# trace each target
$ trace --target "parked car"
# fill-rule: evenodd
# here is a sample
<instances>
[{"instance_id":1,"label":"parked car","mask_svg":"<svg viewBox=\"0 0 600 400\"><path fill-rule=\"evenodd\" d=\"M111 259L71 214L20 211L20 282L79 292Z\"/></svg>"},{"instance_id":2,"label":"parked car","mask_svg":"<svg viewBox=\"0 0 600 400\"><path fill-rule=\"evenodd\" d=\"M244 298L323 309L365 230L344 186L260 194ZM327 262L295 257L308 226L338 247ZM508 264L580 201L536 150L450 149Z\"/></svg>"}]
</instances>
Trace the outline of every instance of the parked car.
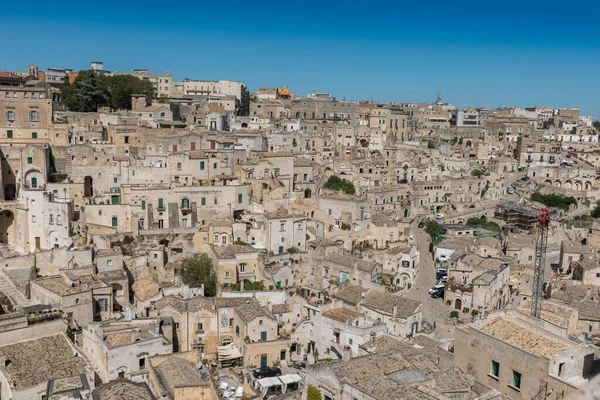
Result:
<instances>
[{"instance_id":1,"label":"parked car","mask_svg":"<svg viewBox=\"0 0 600 400\"><path fill-rule=\"evenodd\" d=\"M515 192L515 188L512 186L508 186L507 191L508 194L513 194Z\"/></svg>"},{"instance_id":2,"label":"parked car","mask_svg":"<svg viewBox=\"0 0 600 400\"><path fill-rule=\"evenodd\" d=\"M446 275L444 275L440 277L438 281L438 284L445 284L448 280L448 276Z\"/></svg>"},{"instance_id":3,"label":"parked car","mask_svg":"<svg viewBox=\"0 0 600 400\"><path fill-rule=\"evenodd\" d=\"M430 293L430 296L435 299L439 298L443 298L444 294L444 289L439 289Z\"/></svg>"},{"instance_id":4,"label":"parked car","mask_svg":"<svg viewBox=\"0 0 600 400\"><path fill-rule=\"evenodd\" d=\"M425 223L423 222L419 222L418 227L419 228L421 229L425 227Z\"/></svg>"},{"instance_id":5,"label":"parked car","mask_svg":"<svg viewBox=\"0 0 600 400\"><path fill-rule=\"evenodd\" d=\"M436 272L436 275L447 275L447 267L439 267Z\"/></svg>"},{"instance_id":6,"label":"parked car","mask_svg":"<svg viewBox=\"0 0 600 400\"><path fill-rule=\"evenodd\" d=\"M444 214L442 213L437 213L436 215L436 219L442 219L444 218Z\"/></svg>"},{"instance_id":7,"label":"parked car","mask_svg":"<svg viewBox=\"0 0 600 400\"><path fill-rule=\"evenodd\" d=\"M407 179L403 179L398 182L401 184L407 184L408 182L408 180Z\"/></svg>"},{"instance_id":8,"label":"parked car","mask_svg":"<svg viewBox=\"0 0 600 400\"><path fill-rule=\"evenodd\" d=\"M254 369L253 374L254 378L257 379L261 379L267 377L272 377L281 376L281 372L280 368L276 367L262 367Z\"/></svg>"},{"instance_id":9,"label":"parked car","mask_svg":"<svg viewBox=\"0 0 600 400\"><path fill-rule=\"evenodd\" d=\"M435 292L440 290L444 290L445 288L445 284L439 284L439 283L429 289L429 294L431 294Z\"/></svg>"}]
</instances>

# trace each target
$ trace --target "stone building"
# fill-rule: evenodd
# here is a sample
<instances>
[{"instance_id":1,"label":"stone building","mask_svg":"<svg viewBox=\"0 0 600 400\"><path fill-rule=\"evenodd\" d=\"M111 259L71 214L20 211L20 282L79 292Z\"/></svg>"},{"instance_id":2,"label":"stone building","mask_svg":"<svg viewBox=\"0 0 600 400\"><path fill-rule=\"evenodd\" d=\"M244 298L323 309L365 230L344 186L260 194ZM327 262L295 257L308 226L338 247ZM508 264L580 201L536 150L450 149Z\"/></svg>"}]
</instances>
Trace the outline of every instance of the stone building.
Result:
<instances>
[{"instance_id":1,"label":"stone building","mask_svg":"<svg viewBox=\"0 0 600 400\"><path fill-rule=\"evenodd\" d=\"M454 353L459 366L473 375L477 383L485 387L497 390L507 397L528 399L533 398L539 393L541 383L547 384L547 393L557 393L567 397L581 386L594 371L594 350L586 345L576 343L553 332L550 325L537 322L532 318L518 312L493 314L482 322L456 329Z\"/></svg>"}]
</instances>

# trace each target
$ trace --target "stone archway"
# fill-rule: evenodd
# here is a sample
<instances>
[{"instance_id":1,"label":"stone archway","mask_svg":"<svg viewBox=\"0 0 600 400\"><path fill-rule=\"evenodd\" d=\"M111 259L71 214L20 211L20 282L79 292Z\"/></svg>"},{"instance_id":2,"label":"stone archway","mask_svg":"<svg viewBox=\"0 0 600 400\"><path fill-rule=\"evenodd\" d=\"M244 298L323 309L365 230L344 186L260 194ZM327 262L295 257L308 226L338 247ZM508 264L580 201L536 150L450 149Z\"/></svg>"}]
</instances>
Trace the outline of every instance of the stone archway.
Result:
<instances>
[{"instance_id":1,"label":"stone archway","mask_svg":"<svg viewBox=\"0 0 600 400\"><path fill-rule=\"evenodd\" d=\"M456 297L454 306L455 310L462 310L462 300L459 298L457 298Z\"/></svg>"},{"instance_id":2,"label":"stone archway","mask_svg":"<svg viewBox=\"0 0 600 400\"><path fill-rule=\"evenodd\" d=\"M15 240L12 236L11 228L14 223L14 216L13 212L6 210L0 212L0 243L5 244L10 244Z\"/></svg>"},{"instance_id":3,"label":"stone archway","mask_svg":"<svg viewBox=\"0 0 600 400\"><path fill-rule=\"evenodd\" d=\"M94 192L93 189L93 178L90 176L85 176L84 181L84 197L93 197Z\"/></svg>"}]
</instances>

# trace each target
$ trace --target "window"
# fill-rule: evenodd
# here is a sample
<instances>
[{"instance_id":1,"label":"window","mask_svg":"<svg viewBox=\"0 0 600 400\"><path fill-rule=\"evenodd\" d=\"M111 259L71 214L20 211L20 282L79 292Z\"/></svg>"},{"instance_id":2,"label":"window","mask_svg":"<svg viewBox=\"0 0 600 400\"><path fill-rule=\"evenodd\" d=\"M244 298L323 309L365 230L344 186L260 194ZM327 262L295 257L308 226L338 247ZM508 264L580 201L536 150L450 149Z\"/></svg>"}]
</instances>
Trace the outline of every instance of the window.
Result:
<instances>
[{"instance_id":1,"label":"window","mask_svg":"<svg viewBox=\"0 0 600 400\"><path fill-rule=\"evenodd\" d=\"M107 266L112 266L113 265L113 261L111 260L107 260Z\"/></svg>"},{"instance_id":2,"label":"window","mask_svg":"<svg viewBox=\"0 0 600 400\"><path fill-rule=\"evenodd\" d=\"M224 234L222 236L222 244L225 245L227 244L227 236L228 235Z\"/></svg>"},{"instance_id":3,"label":"window","mask_svg":"<svg viewBox=\"0 0 600 400\"><path fill-rule=\"evenodd\" d=\"M5 119L9 121L15 121L16 119L16 112L11 110L7 111L5 111Z\"/></svg>"},{"instance_id":4,"label":"window","mask_svg":"<svg viewBox=\"0 0 600 400\"><path fill-rule=\"evenodd\" d=\"M280 230L281 232L285 232L285 224L283 221L280 225Z\"/></svg>"},{"instance_id":5,"label":"window","mask_svg":"<svg viewBox=\"0 0 600 400\"><path fill-rule=\"evenodd\" d=\"M59 213L58 215L57 213L56 220L57 225L62 225L62 217Z\"/></svg>"},{"instance_id":6,"label":"window","mask_svg":"<svg viewBox=\"0 0 600 400\"><path fill-rule=\"evenodd\" d=\"M243 200L243 194L238 194L238 204L242 204Z\"/></svg>"},{"instance_id":7,"label":"window","mask_svg":"<svg viewBox=\"0 0 600 400\"><path fill-rule=\"evenodd\" d=\"M497 361L492 360L491 363L490 375L497 378L499 377L499 373L500 365Z\"/></svg>"},{"instance_id":8,"label":"window","mask_svg":"<svg viewBox=\"0 0 600 400\"><path fill-rule=\"evenodd\" d=\"M205 163L206 162L202 161L200 163L200 170L204 170L205 168Z\"/></svg>"},{"instance_id":9,"label":"window","mask_svg":"<svg viewBox=\"0 0 600 400\"><path fill-rule=\"evenodd\" d=\"M558 375L560 378L564 373L565 364L564 362L559 364Z\"/></svg>"},{"instance_id":10,"label":"window","mask_svg":"<svg viewBox=\"0 0 600 400\"><path fill-rule=\"evenodd\" d=\"M175 329L179 329L179 323L174 323Z\"/></svg>"},{"instance_id":11,"label":"window","mask_svg":"<svg viewBox=\"0 0 600 400\"><path fill-rule=\"evenodd\" d=\"M217 169L217 163L213 163L213 169Z\"/></svg>"},{"instance_id":12,"label":"window","mask_svg":"<svg viewBox=\"0 0 600 400\"><path fill-rule=\"evenodd\" d=\"M54 224L54 221L53 214L49 214L49 222L50 224Z\"/></svg>"},{"instance_id":13,"label":"window","mask_svg":"<svg viewBox=\"0 0 600 400\"><path fill-rule=\"evenodd\" d=\"M528 261L532 261L532 257L530 254L528 257Z\"/></svg>"},{"instance_id":14,"label":"window","mask_svg":"<svg viewBox=\"0 0 600 400\"><path fill-rule=\"evenodd\" d=\"M267 333L266 331L262 331L261 334L261 341L263 342L267 341Z\"/></svg>"},{"instance_id":15,"label":"window","mask_svg":"<svg viewBox=\"0 0 600 400\"><path fill-rule=\"evenodd\" d=\"M236 326L235 329L236 335L240 336L239 335L240 331L239 326Z\"/></svg>"},{"instance_id":16,"label":"window","mask_svg":"<svg viewBox=\"0 0 600 400\"><path fill-rule=\"evenodd\" d=\"M286 350L284 349L283 348L280 352L280 360L285 360L286 358Z\"/></svg>"},{"instance_id":17,"label":"window","mask_svg":"<svg viewBox=\"0 0 600 400\"><path fill-rule=\"evenodd\" d=\"M201 199L201 205L206 205L206 199L207 198L203 197Z\"/></svg>"},{"instance_id":18,"label":"window","mask_svg":"<svg viewBox=\"0 0 600 400\"><path fill-rule=\"evenodd\" d=\"M241 274L242 273L246 272L245 271L246 265L245 263L241 263L239 266Z\"/></svg>"},{"instance_id":19,"label":"window","mask_svg":"<svg viewBox=\"0 0 600 400\"><path fill-rule=\"evenodd\" d=\"M188 198L183 198L182 200L181 207L184 208L190 208L190 202Z\"/></svg>"},{"instance_id":20,"label":"window","mask_svg":"<svg viewBox=\"0 0 600 400\"><path fill-rule=\"evenodd\" d=\"M263 320L259 320L259 325L263 325Z\"/></svg>"},{"instance_id":21,"label":"window","mask_svg":"<svg viewBox=\"0 0 600 400\"><path fill-rule=\"evenodd\" d=\"M32 164L33 162L33 158L31 157L27 157L27 162L28 164Z\"/></svg>"},{"instance_id":22,"label":"window","mask_svg":"<svg viewBox=\"0 0 600 400\"><path fill-rule=\"evenodd\" d=\"M31 180L31 188L37 188L37 179L36 177L32 177Z\"/></svg>"},{"instance_id":23,"label":"window","mask_svg":"<svg viewBox=\"0 0 600 400\"><path fill-rule=\"evenodd\" d=\"M142 210L145 210L146 208L146 201L144 200L142 200L141 205Z\"/></svg>"},{"instance_id":24,"label":"window","mask_svg":"<svg viewBox=\"0 0 600 400\"><path fill-rule=\"evenodd\" d=\"M181 171L182 169L182 164L183 163L179 162L177 164L177 170Z\"/></svg>"},{"instance_id":25,"label":"window","mask_svg":"<svg viewBox=\"0 0 600 400\"><path fill-rule=\"evenodd\" d=\"M36 215L32 215L31 221L32 223L36 223Z\"/></svg>"},{"instance_id":26,"label":"window","mask_svg":"<svg viewBox=\"0 0 600 400\"><path fill-rule=\"evenodd\" d=\"M332 215L332 209L329 209L328 211L328 215Z\"/></svg>"},{"instance_id":27,"label":"window","mask_svg":"<svg viewBox=\"0 0 600 400\"><path fill-rule=\"evenodd\" d=\"M7 137L8 139L12 139L13 137L13 132L12 130L8 130L7 133Z\"/></svg>"},{"instance_id":28,"label":"window","mask_svg":"<svg viewBox=\"0 0 600 400\"><path fill-rule=\"evenodd\" d=\"M118 225L118 217L114 216L112 218L111 224L112 222L112 227L117 227Z\"/></svg>"},{"instance_id":29,"label":"window","mask_svg":"<svg viewBox=\"0 0 600 400\"><path fill-rule=\"evenodd\" d=\"M199 322L201 323L197 323L197 331L203 331L203 323Z\"/></svg>"},{"instance_id":30,"label":"window","mask_svg":"<svg viewBox=\"0 0 600 400\"><path fill-rule=\"evenodd\" d=\"M146 359L144 358L140 358L139 361L139 369L145 369L145 363Z\"/></svg>"},{"instance_id":31,"label":"window","mask_svg":"<svg viewBox=\"0 0 600 400\"><path fill-rule=\"evenodd\" d=\"M217 242L219 241L219 234L214 234L214 241Z\"/></svg>"},{"instance_id":32,"label":"window","mask_svg":"<svg viewBox=\"0 0 600 400\"><path fill-rule=\"evenodd\" d=\"M353 339L349 338L349 345L353 345Z\"/></svg>"},{"instance_id":33,"label":"window","mask_svg":"<svg viewBox=\"0 0 600 400\"><path fill-rule=\"evenodd\" d=\"M39 120L39 111L35 110L31 110L30 112L29 110L29 121L34 122L38 122Z\"/></svg>"},{"instance_id":34,"label":"window","mask_svg":"<svg viewBox=\"0 0 600 400\"><path fill-rule=\"evenodd\" d=\"M129 144L129 136L125 136L124 139L124 144Z\"/></svg>"},{"instance_id":35,"label":"window","mask_svg":"<svg viewBox=\"0 0 600 400\"><path fill-rule=\"evenodd\" d=\"M225 278L228 279L230 278L230 273L231 272L227 271L225 273Z\"/></svg>"},{"instance_id":36,"label":"window","mask_svg":"<svg viewBox=\"0 0 600 400\"><path fill-rule=\"evenodd\" d=\"M517 389L520 389L521 387L521 380L522 376L521 373L517 372L513 370L512 386Z\"/></svg>"},{"instance_id":37,"label":"window","mask_svg":"<svg viewBox=\"0 0 600 400\"><path fill-rule=\"evenodd\" d=\"M113 178L113 183L116 183L114 184L118 183L118 178L116 177Z\"/></svg>"},{"instance_id":38,"label":"window","mask_svg":"<svg viewBox=\"0 0 600 400\"><path fill-rule=\"evenodd\" d=\"M164 202L162 198L159 198L158 201L158 209L164 209Z\"/></svg>"},{"instance_id":39,"label":"window","mask_svg":"<svg viewBox=\"0 0 600 400\"><path fill-rule=\"evenodd\" d=\"M32 139L37 139L38 137L37 132L32 132Z\"/></svg>"},{"instance_id":40,"label":"window","mask_svg":"<svg viewBox=\"0 0 600 400\"><path fill-rule=\"evenodd\" d=\"M329 275L329 270L328 268L324 268L324 278L326 278L327 279Z\"/></svg>"}]
</instances>

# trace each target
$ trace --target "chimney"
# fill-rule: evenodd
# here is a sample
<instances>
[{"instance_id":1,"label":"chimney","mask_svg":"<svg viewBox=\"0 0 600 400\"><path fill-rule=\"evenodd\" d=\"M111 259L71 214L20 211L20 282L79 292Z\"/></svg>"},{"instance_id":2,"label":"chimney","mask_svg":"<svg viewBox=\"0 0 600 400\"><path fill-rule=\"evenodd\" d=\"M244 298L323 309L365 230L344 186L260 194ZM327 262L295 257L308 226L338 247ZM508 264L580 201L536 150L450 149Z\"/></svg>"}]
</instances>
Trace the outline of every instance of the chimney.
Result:
<instances>
[{"instance_id":1,"label":"chimney","mask_svg":"<svg viewBox=\"0 0 600 400\"><path fill-rule=\"evenodd\" d=\"M372 332L370 333L371 337L371 341L370 341L372 346L375 347L376 347L376 333L374 332Z\"/></svg>"},{"instance_id":2,"label":"chimney","mask_svg":"<svg viewBox=\"0 0 600 400\"><path fill-rule=\"evenodd\" d=\"M396 320L394 319L396 319L397 311L397 305L394 305L393 308L393 314L392 319Z\"/></svg>"}]
</instances>

